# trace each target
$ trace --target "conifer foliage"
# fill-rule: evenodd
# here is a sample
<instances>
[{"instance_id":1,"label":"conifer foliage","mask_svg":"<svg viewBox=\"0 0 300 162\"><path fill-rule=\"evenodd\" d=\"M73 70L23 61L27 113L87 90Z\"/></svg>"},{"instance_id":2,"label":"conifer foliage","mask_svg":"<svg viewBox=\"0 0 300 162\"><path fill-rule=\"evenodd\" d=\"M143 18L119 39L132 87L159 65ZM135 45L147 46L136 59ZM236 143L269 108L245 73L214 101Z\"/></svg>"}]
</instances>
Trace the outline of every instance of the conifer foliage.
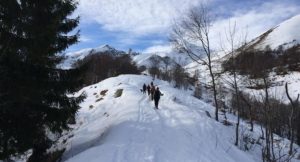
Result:
<instances>
[{"instance_id":1,"label":"conifer foliage","mask_svg":"<svg viewBox=\"0 0 300 162\"><path fill-rule=\"evenodd\" d=\"M78 32L72 35L68 34L71 31L79 24L79 17L75 18L69 17L76 8L76 2L73 0L1 0L0 3L0 107L0 159L7 159L12 155L23 153L31 148L33 151L30 161L41 161L46 151L52 144L54 135L58 136L63 130L68 129L68 124L74 117L79 107L78 104L83 100L83 96L76 97L67 97L67 94L73 93L80 82L76 78L78 71L74 70L60 70L55 67L61 61L61 57L57 55L62 52L69 46L77 42L79 36Z\"/></svg>"}]
</instances>

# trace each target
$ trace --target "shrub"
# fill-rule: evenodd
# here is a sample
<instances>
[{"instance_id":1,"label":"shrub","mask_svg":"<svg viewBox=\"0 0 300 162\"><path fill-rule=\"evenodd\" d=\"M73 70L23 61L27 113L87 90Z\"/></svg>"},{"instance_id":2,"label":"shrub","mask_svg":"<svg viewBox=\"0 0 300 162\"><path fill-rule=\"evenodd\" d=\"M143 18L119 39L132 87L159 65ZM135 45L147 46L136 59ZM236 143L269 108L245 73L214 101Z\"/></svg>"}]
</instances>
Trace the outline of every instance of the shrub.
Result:
<instances>
[{"instance_id":1,"label":"shrub","mask_svg":"<svg viewBox=\"0 0 300 162\"><path fill-rule=\"evenodd\" d=\"M108 91L109 90L102 90L100 93L100 95L105 96Z\"/></svg>"},{"instance_id":2,"label":"shrub","mask_svg":"<svg viewBox=\"0 0 300 162\"><path fill-rule=\"evenodd\" d=\"M102 98L100 98L95 101L98 102L104 99Z\"/></svg>"},{"instance_id":3,"label":"shrub","mask_svg":"<svg viewBox=\"0 0 300 162\"><path fill-rule=\"evenodd\" d=\"M50 153L46 156L47 158L46 157L45 162L51 162L60 161L63 154L65 150L66 149L61 149L63 150L58 150L54 152Z\"/></svg>"},{"instance_id":4,"label":"shrub","mask_svg":"<svg viewBox=\"0 0 300 162\"><path fill-rule=\"evenodd\" d=\"M269 98L268 105L271 111L267 114L270 118L268 122L270 122L272 126L272 131L278 135L282 137L284 137L290 139L291 135L289 133L290 130L289 125L289 119L291 111L291 106L290 104L286 104L275 98ZM251 122L260 124L265 125L266 121L263 108L265 105L264 101L262 101L259 99L248 94L242 93L240 93L240 115L242 119L249 120L249 122ZM300 111L299 107L300 103L296 103L298 107L294 113L299 115L295 117L294 121L295 123L294 127L296 143L300 145ZM230 100L231 104L230 106L235 112L237 108L235 106L237 103L236 98L234 94Z\"/></svg>"},{"instance_id":5,"label":"shrub","mask_svg":"<svg viewBox=\"0 0 300 162\"><path fill-rule=\"evenodd\" d=\"M224 71L231 71L235 68L238 73L242 75L250 75L251 78L260 78L264 76L267 72L272 71L275 67L275 72L280 75L285 75L289 71L300 71L300 59L299 55L300 53L300 49L299 51L300 46L298 45L285 50L279 48L276 50L272 50L268 48L264 49L263 51L253 50L244 51L243 53L239 53L236 57L230 59L223 62L222 65Z\"/></svg>"},{"instance_id":6,"label":"shrub","mask_svg":"<svg viewBox=\"0 0 300 162\"><path fill-rule=\"evenodd\" d=\"M120 97L122 95L123 89L117 89L117 90L114 95L115 98Z\"/></svg>"},{"instance_id":7,"label":"shrub","mask_svg":"<svg viewBox=\"0 0 300 162\"><path fill-rule=\"evenodd\" d=\"M88 85L96 83L110 77L116 76L122 74L140 74L140 72L138 68L129 55L123 54L113 55L108 52L102 52L98 53L94 53L88 56L83 59L76 62L73 66L81 71L81 75L77 77L83 79L83 83L84 85Z\"/></svg>"}]
</instances>

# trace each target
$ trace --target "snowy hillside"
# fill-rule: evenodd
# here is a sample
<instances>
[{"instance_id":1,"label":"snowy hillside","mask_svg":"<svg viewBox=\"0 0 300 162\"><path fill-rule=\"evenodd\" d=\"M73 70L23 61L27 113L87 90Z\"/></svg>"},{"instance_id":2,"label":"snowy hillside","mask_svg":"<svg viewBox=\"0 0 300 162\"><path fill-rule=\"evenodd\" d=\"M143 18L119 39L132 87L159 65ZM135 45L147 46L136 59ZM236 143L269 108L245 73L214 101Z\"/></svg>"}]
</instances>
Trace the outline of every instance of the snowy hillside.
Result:
<instances>
[{"instance_id":1,"label":"snowy hillside","mask_svg":"<svg viewBox=\"0 0 300 162\"><path fill-rule=\"evenodd\" d=\"M297 15L283 22L277 26L272 29L271 29L259 37L255 39L249 43L248 47L251 47L255 49L259 49L263 50L266 46L270 46L271 49L275 49L279 47L281 45L283 45L283 47L287 48L300 43L300 34L299 30L300 24L300 15Z\"/></svg>"},{"instance_id":2,"label":"snowy hillside","mask_svg":"<svg viewBox=\"0 0 300 162\"><path fill-rule=\"evenodd\" d=\"M300 93L299 84L300 86L300 72L293 71L295 72L290 72L284 75L278 75L272 71L269 75L269 80L272 81L272 85L269 88L269 95L285 103L290 103L286 95L285 88L285 83L288 83L290 94L295 97ZM264 93L263 89L256 89L251 87L255 84L264 84L262 83L257 83L256 79L251 79L245 75L238 75L238 85L243 92L247 92L248 94L256 96L259 99ZM194 62L185 66L186 71L192 76L195 74L196 70L200 72L199 77L200 82L204 84L211 84L211 79L207 65L200 65ZM229 81L233 82L232 81L232 75L227 72L225 74L222 69L221 62L219 61L225 61L222 59L218 60L214 60L212 63L214 73L218 73L218 85L220 86L221 84L229 89L232 88Z\"/></svg>"},{"instance_id":3,"label":"snowy hillside","mask_svg":"<svg viewBox=\"0 0 300 162\"><path fill-rule=\"evenodd\" d=\"M145 65L143 66L150 67L151 65L151 60L150 62L151 57L153 57L158 56L162 58L169 57L173 63L176 63L182 66L184 66L192 62L192 60L186 55L181 53L175 52L177 51L169 50L171 51L160 52L145 53L138 55L137 55L133 57L133 61L134 61L140 66Z\"/></svg>"},{"instance_id":4,"label":"snowy hillside","mask_svg":"<svg viewBox=\"0 0 300 162\"><path fill-rule=\"evenodd\" d=\"M273 49L277 49L280 45L283 45L283 48L286 49L298 44L300 44L300 34L299 30L300 24L300 15L297 15L281 23L277 26L271 29L252 41L246 45L246 48L251 49L257 49L264 50L266 46L270 46L272 50ZM271 96L288 104L288 99L285 93L285 83L289 83L288 84L290 88L290 92L292 96L297 96L300 92L299 86L300 82L299 75L300 77L300 72L296 71L288 72L284 75L278 75L274 72L269 73L269 77L272 82L272 86L269 88ZM221 58L217 57L212 57L212 64L214 72L220 74L219 81L221 82L218 84L224 84L224 86L228 86L227 80L232 76L228 73L224 73L221 64L225 61L232 57L228 54L218 53L218 56L222 56ZM195 62L193 62L185 66L185 69L192 75L194 75L196 70L200 71L200 81L205 84L209 84L210 78L208 69L206 65L200 65ZM263 92L260 88L260 90L251 88L250 82L255 82L255 80L248 79L249 77L242 75L238 75L238 84L243 91L249 94L257 96L261 96ZM237 56L240 52L236 52Z\"/></svg>"},{"instance_id":5,"label":"snowy hillside","mask_svg":"<svg viewBox=\"0 0 300 162\"><path fill-rule=\"evenodd\" d=\"M149 100L148 96L140 92L140 88L142 84L152 82L151 77L135 75L123 75L116 77L107 79L97 84L82 89L78 94L85 92L88 96L83 103L77 117L77 124L71 133L65 136L69 140L61 139L64 146L67 146L66 151L63 157L63 161L72 162L80 162L84 161L95 162L103 161L108 162L115 162L119 161L126 162L164 162L168 161L173 162L194 162L198 161L209 162L246 162L259 161L260 157L260 151L246 152L242 151L233 145L234 127L227 127L208 117L205 110L213 114L214 109L209 105L191 96L188 92L174 89L169 83L155 79L154 84L160 87L163 94L160 101L159 110L155 110L153 103ZM122 88L122 93L120 97L116 97L115 92Z\"/></svg>"},{"instance_id":6,"label":"snowy hillside","mask_svg":"<svg viewBox=\"0 0 300 162\"><path fill-rule=\"evenodd\" d=\"M111 54L120 54L120 53L124 54L126 52L116 50L115 48L111 47L108 45L103 45L96 48L88 48L84 49L74 52L66 53L64 56L65 59L62 62L59 66L59 68L65 69L69 69L73 67L72 66L76 61L81 60L88 56L89 55L99 53L109 52Z\"/></svg>"}]
</instances>

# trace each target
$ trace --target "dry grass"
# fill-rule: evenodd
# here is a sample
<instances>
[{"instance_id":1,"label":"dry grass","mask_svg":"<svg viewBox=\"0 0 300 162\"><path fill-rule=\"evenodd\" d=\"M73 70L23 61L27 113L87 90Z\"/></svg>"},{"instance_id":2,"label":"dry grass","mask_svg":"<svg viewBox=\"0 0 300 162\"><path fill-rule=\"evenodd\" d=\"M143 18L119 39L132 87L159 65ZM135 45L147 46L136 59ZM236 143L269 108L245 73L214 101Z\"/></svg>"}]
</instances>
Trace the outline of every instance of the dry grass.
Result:
<instances>
[{"instance_id":1,"label":"dry grass","mask_svg":"<svg viewBox=\"0 0 300 162\"><path fill-rule=\"evenodd\" d=\"M105 96L108 91L109 90L102 90L100 93L100 95Z\"/></svg>"},{"instance_id":2,"label":"dry grass","mask_svg":"<svg viewBox=\"0 0 300 162\"><path fill-rule=\"evenodd\" d=\"M100 98L95 101L98 102L104 99L102 98Z\"/></svg>"}]
</instances>

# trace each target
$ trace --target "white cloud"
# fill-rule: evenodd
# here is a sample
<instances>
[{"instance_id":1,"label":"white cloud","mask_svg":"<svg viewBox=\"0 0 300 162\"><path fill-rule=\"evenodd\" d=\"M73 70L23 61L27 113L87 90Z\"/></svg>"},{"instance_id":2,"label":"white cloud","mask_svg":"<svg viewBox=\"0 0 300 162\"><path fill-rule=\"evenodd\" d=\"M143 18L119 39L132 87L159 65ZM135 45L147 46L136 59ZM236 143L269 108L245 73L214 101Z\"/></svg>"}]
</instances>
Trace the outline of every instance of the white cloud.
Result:
<instances>
[{"instance_id":1,"label":"white cloud","mask_svg":"<svg viewBox=\"0 0 300 162\"><path fill-rule=\"evenodd\" d=\"M172 50L172 46L170 45L154 45L156 46L152 46L148 48L141 52L144 53L148 53L163 52L171 52Z\"/></svg>"},{"instance_id":2,"label":"white cloud","mask_svg":"<svg viewBox=\"0 0 300 162\"><path fill-rule=\"evenodd\" d=\"M121 31L131 33L137 35L142 35L157 32L164 32L172 23L173 19L190 8L191 6L195 6L207 0L79 0L78 12L83 22L96 22L102 25L104 29L111 31Z\"/></svg>"},{"instance_id":3,"label":"white cloud","mask_svg":"<svg viewBox=\"0 0 300 162\"><path fill-rule=\"evenodd\" d=\"M241 44L244 40L246 34L247 36L247 42L259 36L268 30L278 25L285 20L300 13L300 6L288 3L289 2L285 3L281 1L273 1L272 3L268 2L264 3L260 6L251 8L247 11L243 10L237 10L232 12L232 16L228 18L222 18L224 19L217 18L213 25L210 32L210 38L211 38L210 42L213 49L218 50L229 50L229 45L225 34L229 29L229 24L230 22L232 27L235 22L237 31L235 41L236 45ZM146 49L145 51L155 52L155 50L160 51L164 50L164 46L158 45L160 46L155 45Z\"/></svg>"},{"instance_id":4,"label":"white cloud","mask_svg":"<svg viewBox=\"0 0 300 162\"><path fill-rule=\"evenodd\" d=\"M203 2L207 2L216 5L223 5L221 4L214 4L215 0L79 0L78 10L75 12L81 16L81 24L92 25L95 23L100 24L102 28L108 32L110 31L118 33L118 37L117 46L124 48L140 43L142 36L148 36L152 34L161 34L167 37L174 19L178 18L186 13L190 7L197 6ZM228 28L229 19L232 23L236 21L239 32L245 32L246 28L248 33L248 40L253 39L269 29L275 26L284 20L294 15L299 14L300 6L287 1L277 0L270 2L261 2L260 6L255 6L243 7L242 11L239 9L227 11L233 15L229 18L223 19L217 19L211 31L212 40L211 41L213 47L220 48L220 40L225 40L224 34L225 28ZM145 51L164 50L163 44L164 40L156 40L149 41L149 46L153 46L155 47L146 49ZM83 36L80 40L84 42L91 41L88 37ZM235 3L229 0L223 3Z\"/></svg>"},{"instance_id":5,"label":"white cloud","mask_svg":"<svg viewBox=\"0 0 300 162\"><path fill-rule=\"evenodd\" d=\"M83 35L81 35L79 41L82 42L89 42L93 40L87 36Z\"/></svg>"}]
</instances>

